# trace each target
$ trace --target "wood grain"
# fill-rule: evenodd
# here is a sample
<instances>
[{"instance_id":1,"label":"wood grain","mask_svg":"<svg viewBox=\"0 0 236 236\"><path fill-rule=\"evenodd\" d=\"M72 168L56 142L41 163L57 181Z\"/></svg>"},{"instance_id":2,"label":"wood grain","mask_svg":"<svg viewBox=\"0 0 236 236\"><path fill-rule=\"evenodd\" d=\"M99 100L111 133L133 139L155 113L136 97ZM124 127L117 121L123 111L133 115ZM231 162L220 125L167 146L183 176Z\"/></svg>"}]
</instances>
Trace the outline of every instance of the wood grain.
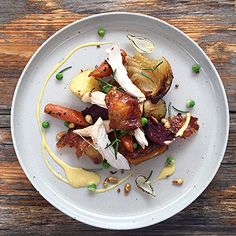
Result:
<instances>
[{"instance_id":1,"label":"wood grain","mask_svg":"<svg viewBox=\"0 0 236 236\"><path fill-rule=\"evenodd\" d=\"M105 235L120 235L119 231L107 231L89 226L71 219L58 211L43 199L26 178L17 160L12 143L10 128L10 117L11 101L16 84L23 69L31 56L40 45L57 30L74 21L96 13L115 11L126 11L143 13L160 18L179 28L197 42L204 50L217 68L225 87L229 102L231 120L230 121L230 132L228 144L225 156L221 166L216 176L210 185L196 201L179 214L162 223L149 227L132 231L123 231L121 235L235 235L236 229L236 187L235 183L236 175L236 62L236 33L235 0L219 0L193 1L183 0L179 1L135 0L116 0L110 1L102 0L96 1L90 0L86 1L78 0L23 0L19 1L11 0L0 0L0 130L0 235L15 235L36 234L53 235L68 234Z\"/></svg>"}]
</instances>

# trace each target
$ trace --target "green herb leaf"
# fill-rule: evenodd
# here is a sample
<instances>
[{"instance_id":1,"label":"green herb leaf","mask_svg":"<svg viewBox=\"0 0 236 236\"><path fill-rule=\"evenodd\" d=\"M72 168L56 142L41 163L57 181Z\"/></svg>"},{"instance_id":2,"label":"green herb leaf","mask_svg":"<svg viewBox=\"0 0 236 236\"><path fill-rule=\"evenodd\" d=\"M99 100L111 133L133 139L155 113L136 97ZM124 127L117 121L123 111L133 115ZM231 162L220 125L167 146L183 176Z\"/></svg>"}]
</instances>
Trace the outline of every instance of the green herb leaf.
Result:
<instances>
[{"instance_id":1,"label":"green herb leaf","mask_svg":"<svg viewBox=\"0 0 236 236\"><path fill-rule=\"evenodd\" d=\"M162 61L156 65L153 69L154 71L164 62Z\"/></svg>"},{"instance_id":2,"label":"green herb leaf","mask_svg":"<svg viewBox=\"0 0 236 236\"><path fill-rule=\"evenodd\" d=\"M148 79L153 82L153 79L147 74L143 72L140 73L140 74Z\"/></svg>"},{"instance_id":3,"label":"green herb leaf","mask_svg":"<svg viewBox=\"0 0 236 236\"><path fill-rule=\"evenodd\" d=\"M185 113L183 114L190 112L188 111L184 111L177 108L173 106L171 107L178 112L183 113Z\"/></svg>"},{"instance_id":4,"label":"green herb leaf","mask_svg":"<svg viewBox=\"0 0 236 236\"><path fill-rule=\"evenodd\" d=\"M144 183L148 181L151 177L153 173L153 171L152 169L149 175L146 179Z\"/></svg>"},{"instance_id":5,"label":"green herb leaf","mask_svg":"<svg viewBox=\"0 0 236 236\"><path fill-rule=\"evenodd\" d=\"M172 105L171 107L171 102L169 102L168 107L168 114L170 118L171 116L171 111Z\"/></svg>"},{"instance_id":6,"label":"green herb leaf","mask_svg":"<svg viewBox=\"0 0 236 236\"><path fill-rule=\"evenodd\" d=\"M67 70L71 68L72 68L72 66L68 66L70 67L67 67L61 70L59 73L62 73Z\"/></svg>"}]
</instances>

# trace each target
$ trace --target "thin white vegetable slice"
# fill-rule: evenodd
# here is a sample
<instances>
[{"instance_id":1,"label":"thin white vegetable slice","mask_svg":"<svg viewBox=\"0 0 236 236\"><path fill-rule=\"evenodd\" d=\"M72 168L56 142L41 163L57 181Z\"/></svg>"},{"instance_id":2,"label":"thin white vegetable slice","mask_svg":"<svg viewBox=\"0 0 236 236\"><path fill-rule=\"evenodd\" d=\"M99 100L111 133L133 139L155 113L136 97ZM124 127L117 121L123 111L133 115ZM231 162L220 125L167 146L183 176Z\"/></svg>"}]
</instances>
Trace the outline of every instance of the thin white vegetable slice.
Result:
<instances>
[{"instance_id":1,"label":"thin white vegetable slice","mask_svg":"<svg viewBox=\"0 0 236 236\"><path fill-rule=\"evenodd\" d=\"M137 36L129 34L126 35L129 40L136 50L141 53L150 53L154 51L155 47L154 43L150 40L146 38L141 36Z\"/></svg>"},{"instance_id":2,"label":"thin white vegetable slice","mask_svg":"<svg viewBox=\"0 0 236 236\"><path fill-rule=\"evenodd\" d=\"M90 137L91 135L93 125L91 125L85 128L79 129L74 130L73 132L81 136L86 137ZM110 121L109 120L105 120L104 122L103 120L103 123L105 127L106 133L108 133L112 132L112 129L109 128Z\"/></svg>"},{"instance_id":3,"label":"thin white vegetable slice","mask_svg":"<svg viewBox=\"0 0 236 236\"><path fill-rule=\"evenodd\" d=\"M124 90L129 94L134 97L136 97L140 100L138 101L143 101L146 99L145 96L137 86L133 84L129 77L128 78L127 72L122 62L122 58L119 47L117 46L112 47L114 48L108 49L106 51L108 55L108 62L112 68L113 71L117 71L116 72L114 76L115 79Z\"/></svg>"},{"instance_id":4,"label":"thin white vegetable slice","mask_svg":"<svg viewBox=\"0 0 236 236\"><path fill-rule=\"evenodd\" d=\"M143 131L139 128L137 128L136 130L135 128L134 135L134 136L140 146L144 149L145 149L145 146L148 146L148 142Z\"/></svg>"},{"instance_id":5,"label":"thin white vegetable slice","mask_svg":"<svg viewBox=\"0 0 236 236\"><path fill-rule=\"evenodd\" d=\"M126 170L131 169L127 160L123 155L118 152L116 157L114 148L110 146L108 148L107 145L110 144L110 141L107 134L106 133L105 127L102 119L100 117L93 126L91 132L91 137L95 146L97 147L99 152L100 152L104 159L106 159L109 164L113 167L118 169L122 169Z\"/></svg>"},{"instance_id":6,"label":"thin white vegetable slice","mask_svg":"<svg viewBox=\"0 0 236 236\"><path fill-rule=\"evenodd\" d=\"M87 102L98 105L99 106L105 108L107 108L105 101L105 96L106 94L99 91L96 91L92 92L88 93L90 92L88 92L84 94L81 100L84 102Z\"/></svg>"}]
</instances>

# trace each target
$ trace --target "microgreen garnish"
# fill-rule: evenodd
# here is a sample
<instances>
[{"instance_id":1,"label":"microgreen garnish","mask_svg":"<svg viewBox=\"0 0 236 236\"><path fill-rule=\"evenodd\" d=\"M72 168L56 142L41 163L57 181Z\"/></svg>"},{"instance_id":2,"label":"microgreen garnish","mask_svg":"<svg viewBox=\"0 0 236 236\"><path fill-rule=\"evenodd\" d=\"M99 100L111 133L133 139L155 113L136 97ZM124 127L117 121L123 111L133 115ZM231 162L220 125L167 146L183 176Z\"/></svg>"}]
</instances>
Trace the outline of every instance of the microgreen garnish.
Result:
<instances>
[{"instance_id":1,"label":"microgreen garnish","mask_svg":"<svg viewBox=\"0 0 236 236\"><path fill-rule=\"evenodd\" d=\"M171 107L178 112L183 113L185 113L183 114L190 112L188 111L184 111L177 108L173 106Z\"/></svg>"},{"instance_id":2,"label":"microgreen garnish","mask_svg":"<svg viewBox=\"0 0 236 236\"><path fill-rule=\"evenodd\" d=\"M169 102L168 109L168 114L170 118L171 116L171 109L172 105L171 107L171 102Z\"/></svg>"},{"instance_id":3,"label":"microgreen garnish","mask_svg":"<svg viewBox=\"0 0 236 236\"><path fill-rule=\"evenodd\" d=\"M153 79L147 74L143 72L140 73L140 74L148 79L153 82Z\"/></svg>"},{"instance_id":4,"label":"microgreen garnish","mask_svg":"<svg viewBox=\"0 0 236 236\"><path fill-rule=\"evenodd\" d=\"M152 169L149 175L146 179L144 183L148 181L151 177L153 173L153 171Z\"/></svg>"}]
</instances>

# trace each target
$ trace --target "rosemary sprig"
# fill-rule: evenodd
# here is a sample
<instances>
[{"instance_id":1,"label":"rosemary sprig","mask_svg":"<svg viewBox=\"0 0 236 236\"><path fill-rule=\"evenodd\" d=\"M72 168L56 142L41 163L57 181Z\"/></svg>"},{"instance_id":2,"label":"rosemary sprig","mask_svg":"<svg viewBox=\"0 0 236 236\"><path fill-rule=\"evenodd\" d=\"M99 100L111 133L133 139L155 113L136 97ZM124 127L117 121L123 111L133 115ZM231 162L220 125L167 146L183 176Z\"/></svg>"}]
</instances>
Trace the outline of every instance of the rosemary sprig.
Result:
<instances>
[{"instance_id":1,"label":"rosemary sprig","mask_svg":"<svg viewBox=\"0 0 236 236\"><path fill-rule=\"evenodd\" d=\"M153 69L154 71L164 62L162 61L156 65Z\"/></svg>"},{"instance_id":2,"label":"rosemary sprig","mask_svg":"<svg viewBox=\"0 0 236 236\"><path fill-rule=\"evenodd\" d=\"M153 82L153 79L147 74L143 72L140 73L140 74L148 79Z\"/></svg>"},{"instance_id":3,"label":"rosemary sprig","mask_svg":"<svg viewBox=\"0 0 236 236\"><path fill-rule=\"evenodd\" d=\"M169 102L168 107L168 114L170 118L171 116L171 109L172 105L171 107L171 102Z\"/></svg>"},{"instance_id":4,"label":"rosemary sprig","mask_svg":"<svg viewBox=\"0 0 236 236\"><path fill-rule=\"evenodd\" d=\"M185 114L189 112L190 111L184 111L177 108L173 106L171 107L178 112L183 113Z\"/></svg>"},{"instance_id":5,"label":"rosemary sprig","mask_svg":"<svg viewBox=\"0 0 236 236\"><path fill-rule=\"evenodd\" d=\"M115 137L115 139L109 144L107 144L106 148L109 148L107 147L112 146L114 149L115 154L115 158L117 161L117 156L118 152L119 142L121 141L118 137L116 130L115 129L113 130Z\"/></svg>"},{"instance_id":6,"label":"rosemary sprig","mask_svg":"<svg viewBox=\"0 0 236 236\"><path fill-rule=\"evenodd\" d=\"M155 67L151 68L144 68L142 69L147 71L150 70L154 72L163 62L162 60L160 63L158 63Z\"/></svg>"},{"instance_id":7,"label":"rosemary sprig","mask_svg":"<svg viewBox=\"0 0 236 236\"><path fill-rule=\"evenodd\" d=\"M71 68L72 68L72 66L68 66L70 67L67 67L63 69L59 72L57 73L62 73L67 70Z\"/></svg>"},{"instance_id":8,"label":"rosemary sprig","mask_svg":"<svg viewBox=\"0 0 236 236\"><path fill-rule=\"evenodd\" d=\"M97 78L95 79L102 83L110 87L111 88L112 88L116 87L111 84L100 78ZM120 87L117 87L119 88L115 88L118 90L124 93L126 92Z\"/></svg>"},{"instance_id":9,"label":"rosemary sprig","mask_svg":"<svg viewBox=\"0 0 236 236\"><path fill-rule=\"evenodd\" d=\"M153 173L153 171L152 169L149 175L144 182L145 183L150 179Z\"/></svg>"}]
</instances>

